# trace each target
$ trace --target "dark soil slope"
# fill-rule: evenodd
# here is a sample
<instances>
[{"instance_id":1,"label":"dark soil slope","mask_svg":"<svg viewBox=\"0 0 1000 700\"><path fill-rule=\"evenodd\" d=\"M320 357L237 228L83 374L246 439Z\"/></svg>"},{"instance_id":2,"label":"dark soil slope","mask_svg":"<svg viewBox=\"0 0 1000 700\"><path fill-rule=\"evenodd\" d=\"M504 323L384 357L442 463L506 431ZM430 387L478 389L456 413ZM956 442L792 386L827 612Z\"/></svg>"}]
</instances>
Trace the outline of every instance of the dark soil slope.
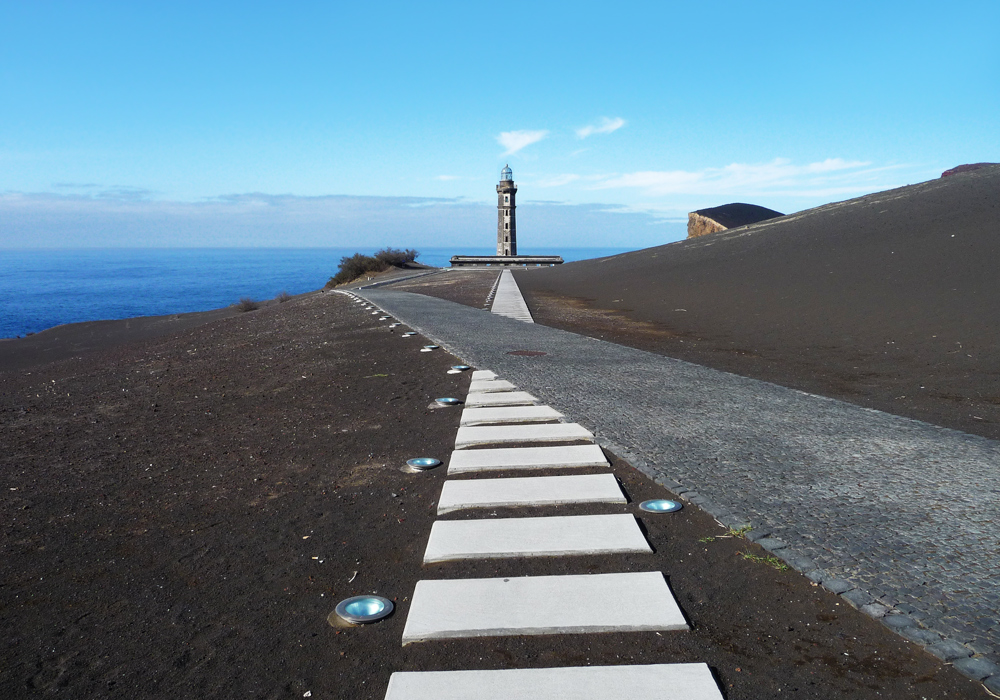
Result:
<instances>
[{"instance_id":1,"label":"dark soil slope","mask_svg":"<svg viewBox=\"0 0 1000 700\"><path fill-rule=\"evenodd\" d=\"M612 257L514 273L536 320L734 372L1000 439L1000 165L834 204L746 227Z\"/></svg>"}]
</instances>

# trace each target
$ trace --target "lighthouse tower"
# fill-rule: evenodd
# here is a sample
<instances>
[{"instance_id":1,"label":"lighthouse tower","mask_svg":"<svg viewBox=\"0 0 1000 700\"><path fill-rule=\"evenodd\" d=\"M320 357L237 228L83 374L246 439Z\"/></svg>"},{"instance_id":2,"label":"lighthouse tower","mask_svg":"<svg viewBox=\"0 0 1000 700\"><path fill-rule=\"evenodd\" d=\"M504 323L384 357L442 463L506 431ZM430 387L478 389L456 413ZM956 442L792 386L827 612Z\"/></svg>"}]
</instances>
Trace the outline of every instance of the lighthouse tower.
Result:
<instances>
[{"instance_id":1,"label":"lighthouse tower","mask_svg":"<svg viewBox=\"0 0 1000 700\"><path fill-rule=\"evenodd\" d=\"M502 172L500 181L496 188L498 197L497 256L517 256L515 213L515 197L517 188L512 178L512 171L507 164Z\"/></svg>"}]
</instances>

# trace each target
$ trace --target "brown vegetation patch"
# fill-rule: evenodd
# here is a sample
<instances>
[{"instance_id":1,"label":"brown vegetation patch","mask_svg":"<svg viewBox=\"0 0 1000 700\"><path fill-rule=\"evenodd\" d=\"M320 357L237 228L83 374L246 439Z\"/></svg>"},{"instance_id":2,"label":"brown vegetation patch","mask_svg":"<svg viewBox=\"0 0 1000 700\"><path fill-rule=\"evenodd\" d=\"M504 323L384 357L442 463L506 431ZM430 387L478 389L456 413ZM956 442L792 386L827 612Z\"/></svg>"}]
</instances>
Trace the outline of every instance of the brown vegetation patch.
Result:
<instances>
[{"instance_id":1,"label":"brown vegetation patch","mask_svg":"<svg viewBox=\"0 0 1000 700\"><path fill-rule=\"evenodd\" d=\"M612 309L598 308L592 305L594 300L560 295L550 291L538 290L525 298L533 319L538 323L580 332L585 328L586 334L594 337L612 339L620 336L622 324L627 324L630 336L651 341L688 337L658 323L637 321L629 317L630 309Z\"/></svg>"}]
</instances>

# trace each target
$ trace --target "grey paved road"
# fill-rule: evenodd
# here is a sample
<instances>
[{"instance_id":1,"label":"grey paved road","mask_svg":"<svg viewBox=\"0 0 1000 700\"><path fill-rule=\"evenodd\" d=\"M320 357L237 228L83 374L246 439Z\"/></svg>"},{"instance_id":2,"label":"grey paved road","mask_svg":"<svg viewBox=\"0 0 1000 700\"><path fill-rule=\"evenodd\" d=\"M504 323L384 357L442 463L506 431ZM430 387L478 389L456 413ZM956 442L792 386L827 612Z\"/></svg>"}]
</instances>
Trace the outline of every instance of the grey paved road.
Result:
<instances>
[{"instance_id":1,"label":"grey paved road","mask_svg":"<svg viewBox=\"0 0 1000 700\"><path fill-rule=\"evenodd\" d=\"M990 666L1000 647L1000 443L551 328L523 323L432 297L387 290L362 290L362 294L473 366L491 369L593 431L601 442L662 483L671 486L727 524L750 522L761 542L814 579L843 594L848 601L877 618L888 609L910 616L892 618L905 636L928 644L942 656L987 655L957 662ZM508 351L527 349L548 353L539 357L511 356ZM956 649L928 629L969 647Z\"/></svg>"}]
</instances>

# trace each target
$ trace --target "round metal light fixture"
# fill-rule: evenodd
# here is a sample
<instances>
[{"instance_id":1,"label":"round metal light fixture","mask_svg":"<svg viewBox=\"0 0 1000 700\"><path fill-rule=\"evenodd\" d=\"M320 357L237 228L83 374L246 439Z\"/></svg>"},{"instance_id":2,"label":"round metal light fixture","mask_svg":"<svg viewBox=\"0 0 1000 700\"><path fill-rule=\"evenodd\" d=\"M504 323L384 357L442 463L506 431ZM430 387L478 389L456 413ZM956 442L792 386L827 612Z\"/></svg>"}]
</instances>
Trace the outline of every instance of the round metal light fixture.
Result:
<instances>
[{"instance_id":1,"label":"round metal light fixture","mask_svg":"<svg viewBox=\"0 0 1000 700\"><path fill-rule=\"evenodd\" d=\"M442 463L439 459L428 457L424 457L420 458L413 458L406 461L407 466L420 471L431 469L438 466Z\"/></svg>"},{"instance_id":2,"label":"round metal light fixture","mask_svg":"<svg viewBox=\"0 0 1000 700\"><path fill-rule=\"evenodd\" d=\"M470 369L471 369L471 367L467 365L456 365L451 367L451 369L458 371L466 371Z\"/></svg>"},{"instance_id":3,"label":"round metal light fixture","mask_svg":"<svg viewBox=\"0 0 1000 700\"><path fill-rule=\"evenodd\" d=\"M345 621L354 624L362 624L374 622L383 619L392 613L394 606L390 600L380 596L370 595L372 596L354 596L339 602L335 609L335 614Z\"/></svg>"},{"instance_id":4,"label":"round metal light fixture","mask_svg":"<svg viewBox=\"0 0 1000 700\"><path fill-rule=\"evenodd\" d=\"M677 501L665 499L655 499L644 501L638 505L641 511L654 513L667 513L679 511L683 507L681 503Z\"/></svg>"},{"instance_id":5,"label":"round metal light fixture","mask_svg":"<svg viewBox=\"0 0 1000 700\"><path fill-rule=\"evenodd\" d=\"M462 400L457 398L446 397L444 398L436 398L434 402L445 406L452 406L462 404L463 402Z\"/></svg>"},{"instance_id":6,"label":"round metal light fixture","mask_svg":"<svg viewBox=\"0 0 1000 700\"><path fill-rule=\"evenodd\" d=\"M415 332L411 331L410 331L402 334L401 333L401 337L409 337L415 335Z\"/></svg>"}]
</instances>

